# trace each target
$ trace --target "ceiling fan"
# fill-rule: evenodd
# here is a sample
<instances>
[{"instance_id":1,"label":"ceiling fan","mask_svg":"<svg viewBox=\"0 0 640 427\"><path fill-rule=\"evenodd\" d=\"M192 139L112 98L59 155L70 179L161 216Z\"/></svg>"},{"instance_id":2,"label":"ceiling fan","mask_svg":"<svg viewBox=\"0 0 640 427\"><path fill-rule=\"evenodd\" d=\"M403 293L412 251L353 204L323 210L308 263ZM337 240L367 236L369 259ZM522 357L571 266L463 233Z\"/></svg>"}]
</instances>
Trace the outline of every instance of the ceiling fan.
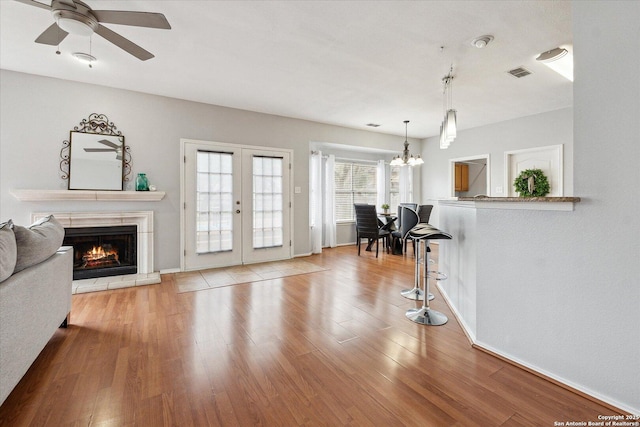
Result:
<instances>
[{"instance_id":1,"label":"ceiling fan","mask_svg":"<svg viewBox=\"0 0 640 427\"><path fill-rule=\"evenodd\" d=\"M143 61L153 58L153 54L115 32L102 25L104 23L163 29L172 29L164 15L160 13L102 10L93 10L84 2L77 0L52 0L50 6L33 0L15 0L22 3L48 10L52 13L55 22L38 37L34 42L49 45L58 45L69 33L79 35L89 36L94 32L132 55Z\"/></svg>"},{"instance_id":2,"label":"ceiling fan","mask_svg":"<svg viewBox=\"0 0 640 427\"><path fill-rule=\"evenodd\" d=\"M116 152L116 160L122 160L122 145L118 145L108 140L100 140L96 142L106 145L111 148L84 148L84 152Z\"/></svg>"}]
</instances>

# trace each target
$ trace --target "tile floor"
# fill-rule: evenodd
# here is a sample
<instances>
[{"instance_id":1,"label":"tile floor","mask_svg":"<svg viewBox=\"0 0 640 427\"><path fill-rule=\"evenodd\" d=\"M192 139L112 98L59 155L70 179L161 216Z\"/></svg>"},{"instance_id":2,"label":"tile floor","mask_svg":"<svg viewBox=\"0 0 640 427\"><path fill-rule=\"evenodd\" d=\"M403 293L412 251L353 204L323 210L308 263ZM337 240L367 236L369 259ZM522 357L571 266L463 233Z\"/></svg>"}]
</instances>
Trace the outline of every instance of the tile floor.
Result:
<instances>
[{"instance_id":1,"label":"tile floor","mask_svg":"<svg viewBox=\"0 0 640 427\"><path fill-rule=\"evenodd\" d=\"M128 275L104 277L78 280L74 280L72 286L72 294L101 291L114 289L160 283L161 279L159 272L152 272L154 273L142 274L132 274Z\"/></svg>"},{"instance_id":2,"label":"tile floor","mask_svg":"<svg viewBox=\"0 0 640 427\"><path fill-rule=\"evenodd\" d=\"M325 270L327 269L306 261L291 259L293 260L278 261L263 263L220 268L190 272L176 273L176 282L179 293L195 291L214 288L242 283L253 282L301 274L311 273Z\"/></svg>"}]
</instances>

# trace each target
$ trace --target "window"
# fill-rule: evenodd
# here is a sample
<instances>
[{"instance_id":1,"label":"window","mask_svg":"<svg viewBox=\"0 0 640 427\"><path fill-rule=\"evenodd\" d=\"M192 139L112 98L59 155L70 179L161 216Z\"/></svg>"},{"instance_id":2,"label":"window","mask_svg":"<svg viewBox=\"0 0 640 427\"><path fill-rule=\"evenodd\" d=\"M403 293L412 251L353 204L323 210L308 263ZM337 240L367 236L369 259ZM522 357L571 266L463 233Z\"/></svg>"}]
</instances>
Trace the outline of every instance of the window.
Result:
<instances>
[{"instance_id":1,"label":"window","mask_svg":"<svg viewBox=\"0 0 640 427\"><path fill-rule=\"evenodd\" d=\"M334 172L335 194L335 214L337 222L346 221L354 221L355 219L353 204L358 203L376 204L377 196L377 168L375 164L367 164L336 161Z\"/></svg>"}]
</instances>

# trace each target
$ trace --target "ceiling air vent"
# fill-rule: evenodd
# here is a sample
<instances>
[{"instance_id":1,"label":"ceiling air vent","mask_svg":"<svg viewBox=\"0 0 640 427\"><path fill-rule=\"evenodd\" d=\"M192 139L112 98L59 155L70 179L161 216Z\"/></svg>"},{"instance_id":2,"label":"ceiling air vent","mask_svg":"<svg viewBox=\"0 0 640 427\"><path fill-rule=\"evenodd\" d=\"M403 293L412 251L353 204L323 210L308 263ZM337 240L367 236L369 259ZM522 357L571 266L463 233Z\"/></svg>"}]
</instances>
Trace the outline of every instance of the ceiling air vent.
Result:
<instances>
[{"instance_id":1,"label":"ceiling air vent","mask_svg":"<svg viewBox=\"0 0 640 427\"><path fill-rule=\"evenodd\" d=\"M517 78L522 78L532 73L526 69L522 67L519 67L508 71L508 73Z\"/></svg>"},{"instance_id":2,"label":"ceiling air vent","mask_svg":"<svg viewBox=\"0 0 640 427\"><path fill-rule=\"evenodd\" d=\"M369 127L373 127L375 128L381 126L380 124L370 123L369 123L365 125Z\"/></svg>"}]
</instances>

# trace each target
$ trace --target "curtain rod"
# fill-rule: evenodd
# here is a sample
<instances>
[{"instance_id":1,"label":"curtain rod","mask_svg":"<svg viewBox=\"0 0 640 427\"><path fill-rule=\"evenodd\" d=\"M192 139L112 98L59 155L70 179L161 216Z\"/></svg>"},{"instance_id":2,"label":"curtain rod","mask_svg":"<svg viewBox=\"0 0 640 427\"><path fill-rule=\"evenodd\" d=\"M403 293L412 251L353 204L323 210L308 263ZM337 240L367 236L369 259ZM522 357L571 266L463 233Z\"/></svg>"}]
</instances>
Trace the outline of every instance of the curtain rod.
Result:
<instances>
[{"instance_id":1,"label":"curtain rod","mask_svg":"<svg viewBox=\"0 0 640 427\"><path fill-rule=\"evenodd\" d=\"M345 158L341 157L337 157L334 159L338 160L354 162L365 163L373 163L377 164L378 162L378 160L373 160L357 159Z\"/></svg>"},{"instance_id":2,"label":"curtain rod","mask_svg":"<svg viewBox=\"0 0 640 427\"><path fill-rule=\"evenodd\" d=\"M336 160L364 163L378 163L378 160L357 159L340 157L335 157ZM320 152L315 150L310 152L312 155L316 155ZM328 158L328 155L322 155L323 160L324 159ZM390 163L386 160L385 159L385 164L389 164Z\"/></svg>"}]
</instances>

